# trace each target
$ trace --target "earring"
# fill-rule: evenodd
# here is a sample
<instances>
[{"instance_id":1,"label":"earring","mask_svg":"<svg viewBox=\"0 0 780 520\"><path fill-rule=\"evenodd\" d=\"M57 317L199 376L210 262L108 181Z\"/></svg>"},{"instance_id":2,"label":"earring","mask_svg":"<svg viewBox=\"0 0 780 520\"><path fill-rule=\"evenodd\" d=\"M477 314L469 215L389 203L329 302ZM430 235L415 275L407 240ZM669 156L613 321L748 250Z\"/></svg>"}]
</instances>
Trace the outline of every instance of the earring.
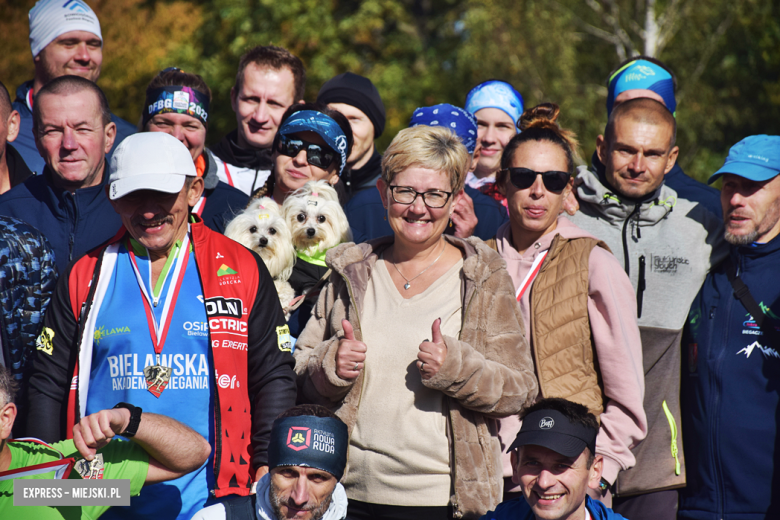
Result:
<instances>
[{"instance_id":1,"label":"earring","mask_svg":"<svg viewBox=\"0 0 780 520\"><path fill-rule=\"evenodd\" d=\"M451 228L453 227L453 223L450 217L449 222L449 227Z\"/></svg>"}]
</instances>

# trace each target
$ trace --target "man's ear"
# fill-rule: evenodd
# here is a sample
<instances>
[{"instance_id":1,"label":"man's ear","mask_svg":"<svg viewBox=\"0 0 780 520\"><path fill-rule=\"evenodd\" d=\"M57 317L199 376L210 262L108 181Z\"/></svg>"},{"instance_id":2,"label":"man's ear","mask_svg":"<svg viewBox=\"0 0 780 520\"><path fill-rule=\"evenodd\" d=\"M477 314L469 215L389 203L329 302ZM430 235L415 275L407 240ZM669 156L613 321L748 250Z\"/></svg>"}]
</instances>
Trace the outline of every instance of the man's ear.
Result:
<instances>
[{"instance_id":1,"label":"man's ear","mask_svg":"<svg viewBox=\"0 0 780 520\"><path fill-rule=\"evenodd\" d=\"M108 154L111 149L116 138L117 131L115 123L111 122L104 127L105 141L105 147L104 154Z\"/></svg>"},{"instance_id":2,"label":"man's ear","mask_svg":"<svg viewBox=\"0 0 780 520\"><path fill-rule=\"evenodd\" d=\"M603 164L606 164L606 159L608 151L607 148L607 142L603 135L598 135L596 141L596 152L600 162Z\"/></svg>"},{"instance_id":3,"label":"man's ear","mask_svg":"<svg viewBox=\"0 0 780 520\"><path fill-rule=\"evenodd\" d=\"M594 457L594 462L589 470L588 481L588 487L592 489L598 489L600 482L603 470L603 456L598 454Z\"/></svg>"},{"instance_id":4,"label":"man's ear","mask_svg":"<svg viewBox=\"0 0 780 520\"><path fill-rule=\"evenodd\" d=\"M672 148L669 154L666 167L664 171L665 176L674 166L679 153L679 147L676 146Z\"/></svg>"},{"instance_id":5,"label":"man's ear","mask_svg":"<svg viewBox=\"0 0 780 520\"><path fill-rule=\"evenodd\" d=\"M15 403L8 403L0 409L0 441L10 438L15 419L17 415L17 409Z\"/></svg>"},{"instance_id":6,"label":"man's ear","mask_svg":"<svg viewBox=\"0 0 780 520\"><path fill-rule=\"evenodd\" d=\"M187 197L188 205L191 207L195 206L200 199L203 193L204 189L204 181L202 177L195 177L188 191Z\"/></svg>"},{"instance_id":7,"label":"man's ear","mask_svg":"<svg viewBox=\"0 0 780 520\"><path fill-rule=\"evenodd\" d=\"M510 453L510 462L512 469L512 482L516 484L520 484L520 480L518 472L518 450L512 450Z\"/></svg>"},{"instance_id":8,"label":"man's ear","mask_svg":"<svg viewBox=\"0 0 780 520\"><path fill-rule=\"evenodd\" d=\"M233 86L230 91L230 97L231 107L233 111L237 113L237 93L236 88L237 87Z\"/></svg>"},{"instance_id":9,"label":"man's ear","mask_svg":"<svg viewBox=\"0 0 780 520\"><path fill-rule=\"evenodd\" d=\"M20 122L20 115L18 111L12 110L9 115L8 119L6 123L7 127L7 142L13 142L17 137L19 132Z\"/></svg>"}]
</instances>

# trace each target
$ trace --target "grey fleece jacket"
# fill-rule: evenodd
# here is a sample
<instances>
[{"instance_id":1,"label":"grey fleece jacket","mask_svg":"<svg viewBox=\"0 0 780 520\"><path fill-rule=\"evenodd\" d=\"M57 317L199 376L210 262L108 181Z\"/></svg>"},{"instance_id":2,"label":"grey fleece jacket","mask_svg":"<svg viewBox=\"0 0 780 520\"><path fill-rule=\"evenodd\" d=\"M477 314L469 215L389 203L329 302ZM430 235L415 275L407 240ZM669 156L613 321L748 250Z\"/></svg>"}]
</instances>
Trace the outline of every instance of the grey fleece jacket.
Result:
<instances>
[{"instance_id":1,"label":"grey fleece jacket","mask_svg":"<svg viewBox=\"0 0 780 520\"><path fill-rule=\"evenodd\" d=\"M682 444L679 396L680 384L680 345L682 330L692 302L711 267L725 258L729 249L724 239L721 220L700 204L678 197L674 190L662 184L648 200L638 202L624 198L603 184L595 172L582 167L576 179L582 183L576 188L581 210L570 219L578 226L604 241L610 248L629 276L637 297L638 321L642 343L645 390L644 406L648 423L648 436L632 450L637 462L635 467L619 474L616 484L616 494L624 496L685 486L685 471Z\"/></svg>"}]
</instances>

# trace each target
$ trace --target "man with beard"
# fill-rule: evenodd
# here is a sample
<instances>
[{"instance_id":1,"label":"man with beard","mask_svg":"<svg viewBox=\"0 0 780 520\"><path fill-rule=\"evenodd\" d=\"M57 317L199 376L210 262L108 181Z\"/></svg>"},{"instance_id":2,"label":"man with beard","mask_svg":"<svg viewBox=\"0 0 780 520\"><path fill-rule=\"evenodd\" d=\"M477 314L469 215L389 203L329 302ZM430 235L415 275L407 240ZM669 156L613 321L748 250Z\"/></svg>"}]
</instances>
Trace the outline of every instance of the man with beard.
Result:
<instances>
[{"instance_id":1,"label":"man with beard","mask_svg":"<svg viewBox=\"0 0 780 520\"><path fill-rule=\"evenodd\" d=\"M778 518L780 513L778 468L780 464L778 425L780 366L780 288L777 275L780 258L780 142L780 136L755 135L746 138L732 147L723 167L710 177L709 182L722 178L721 198L726 239L730 244L730 256L708 275L690 310L684 338L682 377L683 427L688 476L687 487L680 491L680 508L678 518Z\"/></svg>"},{"instance_id":2,"label":"man with beard","mask_svg":"<svg viewBox=\"0 0 780 520\"><path fill-rule=\"evenodd\" d=\"M344 520L347 512L347 497L344 489L339 482L345 470L348 438L347 426L335 415L320 405L299 405L281 414L273 424L269 448L269 462L270 472L259 481L254 495L233 499L204 509L194 516L193 520L257 519Z\"/></svg>"}]
</instances>

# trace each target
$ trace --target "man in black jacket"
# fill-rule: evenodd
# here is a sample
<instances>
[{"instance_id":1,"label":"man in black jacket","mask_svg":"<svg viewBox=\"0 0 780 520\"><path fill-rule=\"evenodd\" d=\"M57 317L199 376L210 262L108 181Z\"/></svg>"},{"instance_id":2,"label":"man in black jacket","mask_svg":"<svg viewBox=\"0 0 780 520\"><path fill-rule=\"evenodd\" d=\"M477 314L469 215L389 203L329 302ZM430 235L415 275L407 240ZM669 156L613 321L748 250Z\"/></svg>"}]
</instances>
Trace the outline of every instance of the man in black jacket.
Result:
<instances>
[{"instance_id":1,"label":"man in black jacket","mask_svg":"<svg viewBox=\"0 0 780 520\"><path fill-rule=\"evenodd\" d=\"M264 185L271 173L272 165L272 144L283 115L290 106L297 102L303 102L306 78L305 70L300 59L284 48L273 46L257 46L246 52L240 59L235 85L231 90L231 106L236 114L237 128L228 134L211 150L216 159L219 179L249 195Z\"/></svg>"}]
</instances>

